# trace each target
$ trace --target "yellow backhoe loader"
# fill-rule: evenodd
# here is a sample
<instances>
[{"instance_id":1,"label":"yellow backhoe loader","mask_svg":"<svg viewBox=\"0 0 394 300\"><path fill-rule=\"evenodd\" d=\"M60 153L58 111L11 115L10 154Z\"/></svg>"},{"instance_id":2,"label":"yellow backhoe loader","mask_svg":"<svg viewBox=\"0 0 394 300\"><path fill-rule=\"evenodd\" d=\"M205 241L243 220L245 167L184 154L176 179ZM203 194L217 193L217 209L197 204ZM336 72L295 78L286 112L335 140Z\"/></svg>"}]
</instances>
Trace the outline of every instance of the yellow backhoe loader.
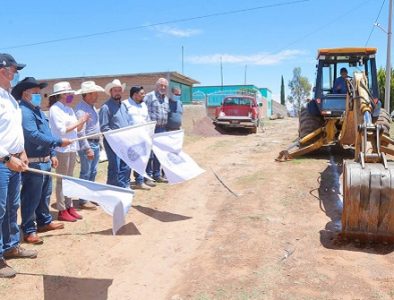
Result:
<instances>
[{"instance_id":1,"label":"yellow backhoe loader","mask_svg":"<svg viewBox=\"0 0 394 300\"><path fill-rule=\"evenodd\" d=\"M376 48L337 48L335 49L319 49L318 54L318 60L314 96L301 111L299 118L299 138L285 150L280 152L277 161L285 161L298 156L307 154L324 146L336 144L354 148L355 155L353 160L345 160L343 167L343 192L342 237L347 238L364 240L394 242L394 163L387 161L386 154L394 155L394 149L390 147L394 142L389 135L391 119L388 113L381 107L381 103L378 99L378 88L375 55Z\"/></svg>"}]
</instances>

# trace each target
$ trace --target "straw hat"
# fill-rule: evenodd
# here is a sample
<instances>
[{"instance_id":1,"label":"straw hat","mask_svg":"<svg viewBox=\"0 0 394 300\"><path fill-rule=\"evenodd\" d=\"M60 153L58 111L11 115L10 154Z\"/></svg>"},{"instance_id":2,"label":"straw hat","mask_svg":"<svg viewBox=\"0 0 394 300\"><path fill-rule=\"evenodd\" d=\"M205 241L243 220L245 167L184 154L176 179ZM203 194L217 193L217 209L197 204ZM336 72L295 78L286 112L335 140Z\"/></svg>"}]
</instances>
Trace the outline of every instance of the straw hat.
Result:
<instances>
[{"instance_id":1,"label":"straw hat","mask_svg":"<svg viewBox=\"0 0 394 300\"><path fill-rule=\"evenodd\" d=\"M77 94L85 94L95 92L104 92L105 90L100 86L96 85L94 81L86 81L81 83L81 89L80 89L74 93Z\"/></svg>"},{"instance_id":2,"label":"straw hat","mask_svg":"<svg viewBox=\"0 0 394 300\"><path fill-rule=\"evenodd\" d=\"M122 84L119 79L114 79L113 81L109 83L105 86L105 90L106 94L111 95L110 92L111 89L115 87L120 87L122 88L122 92L124 91L126 87L126 83L124 83Z\"/></svg>"},{"instance_id":3,"label":"straw hat","mask_svg":"<svg viewBox=\"0 0 394 300\"><path fill-rule=\"evenodd\" d=\"M66 81L61 81L63 82L59 82L55 84L54 83L53 89L53 93L49 95L50 97L55 95L69 93L74 94L75 92L71 87L70 83Z\"/></svg>"}]
</instances>

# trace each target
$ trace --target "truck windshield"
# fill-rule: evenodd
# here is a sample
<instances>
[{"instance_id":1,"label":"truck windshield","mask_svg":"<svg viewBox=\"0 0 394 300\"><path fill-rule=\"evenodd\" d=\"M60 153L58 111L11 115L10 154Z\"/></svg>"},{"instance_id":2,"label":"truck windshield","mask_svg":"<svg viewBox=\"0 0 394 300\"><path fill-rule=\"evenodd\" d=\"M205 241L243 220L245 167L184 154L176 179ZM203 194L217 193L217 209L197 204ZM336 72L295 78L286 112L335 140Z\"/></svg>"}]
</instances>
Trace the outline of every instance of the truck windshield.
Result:
<instances>
[{"instance_id":1,"label":"truck windshield","mask_svg":"<svg viewBox=\"0 0 394 300\"><path fill-rule=\"evenodd\" d=\"M371 61L367 58L355 60L351 58L347 57L337 57L337 59L332 61L327 61L323 63L322 68L322 75L321 79L323 95L332 94L342 94L346 93L346 88L340 88L344 81L345 76L341 76L341 71L347 70L347 78L352 78L355 71L356 72L365 72L367 76L369 88L372 90L371 69Z\"/></svg>"}]
</instances>

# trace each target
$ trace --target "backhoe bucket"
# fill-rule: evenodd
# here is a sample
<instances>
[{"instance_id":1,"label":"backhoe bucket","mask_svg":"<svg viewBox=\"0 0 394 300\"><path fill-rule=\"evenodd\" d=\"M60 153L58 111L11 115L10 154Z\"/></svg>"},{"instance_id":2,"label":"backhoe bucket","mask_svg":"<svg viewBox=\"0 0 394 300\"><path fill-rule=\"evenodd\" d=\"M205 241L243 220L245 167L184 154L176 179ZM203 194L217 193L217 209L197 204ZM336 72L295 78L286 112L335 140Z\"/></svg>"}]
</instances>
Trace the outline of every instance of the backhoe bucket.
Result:
<instances>
[{"instance_id":1,"label":"backhoe bucket","mask_svg":"<svg viewBox=\"0 0 394 300\"><path fill-rule=\"evenodd\" d=\"M394 242L394 163L388 163L387 170L382 163L366 163L364 170L360 163L349 160L344 162L343 183L344 204L342 218L342 236L345 238L356 239L363 241Z\"/></svg>"}]
</instances>

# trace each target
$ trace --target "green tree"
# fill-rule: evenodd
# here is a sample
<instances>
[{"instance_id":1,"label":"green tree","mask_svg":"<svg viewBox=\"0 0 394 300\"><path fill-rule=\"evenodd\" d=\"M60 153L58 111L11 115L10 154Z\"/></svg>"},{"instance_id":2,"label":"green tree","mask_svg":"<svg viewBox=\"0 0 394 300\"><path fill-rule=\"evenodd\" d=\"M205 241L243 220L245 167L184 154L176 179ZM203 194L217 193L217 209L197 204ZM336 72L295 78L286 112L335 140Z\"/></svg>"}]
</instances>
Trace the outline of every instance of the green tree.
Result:
<instances>
[{"instance_id":1,"label":"green tree","mask_svg":"<svg viewBox=\"0 0 394 300\"><path fill-rule=\"evenodd\" d=\"M377 75L379 98L382 102L383 103L383 107L385 107L384 103L385 97L385 87L386 73L386 69L382 67L381 66L378 70ZM390 92L390 110L392 111L394 108L394 71L392 68L391 73Z\"/></svg>"},{"instance_id":2,"label":"green tree","mask_svg":"<svg viewBox=\"0 0 394 300\"><path fill-rule=\"evenodd\" d=\"M282 74L281 78L281 82L280 97L280 103L285 106L286 104L285 96L285 92L284 79Z\"/></svg>"},{"instance_id":3,"label":"green tree","mask_svg":"<svg viewBox=\"0 0 394 300\"><path fill-rule=\"evenodd\" d=\"M291 81L289 81L290 94L288 97L288 101L292 104L294 113L298 115L301 109L302 105L310 95L311 88L311 84L309 82L307 78L301 75L301 67L297 67L293 69L293 77Z\"/></svg>"}]
</instances>

